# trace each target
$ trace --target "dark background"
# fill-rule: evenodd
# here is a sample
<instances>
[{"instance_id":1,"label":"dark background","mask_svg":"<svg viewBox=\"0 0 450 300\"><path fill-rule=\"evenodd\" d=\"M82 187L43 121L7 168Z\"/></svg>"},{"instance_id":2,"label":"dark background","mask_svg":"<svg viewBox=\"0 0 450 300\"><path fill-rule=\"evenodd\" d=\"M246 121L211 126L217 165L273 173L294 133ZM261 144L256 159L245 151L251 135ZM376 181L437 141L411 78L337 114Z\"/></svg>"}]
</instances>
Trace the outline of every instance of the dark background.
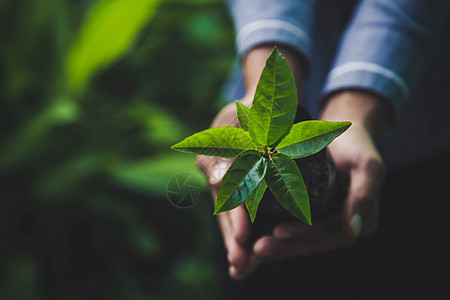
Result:
<instances>
[{"instance_id":1,"label":"dark background","mask_svg":"<svg viewBox=\"0 0 450 300\"><path fill-rule=\"evenodd\" d=\"M224 104L223 87L235 59L233 27L223 0L19 0L0 0L0 7L0 265L0 299L219 299L224 272L221 268L221 242L205 180L196 168L194 156L170 151L170 146L193 133L207 128L213 117ZM180 209L170 203L166 194L170 180L180 172L192 174L200 183L202 191L198 204L189 209Z\"/></svg>"}]
</instances>

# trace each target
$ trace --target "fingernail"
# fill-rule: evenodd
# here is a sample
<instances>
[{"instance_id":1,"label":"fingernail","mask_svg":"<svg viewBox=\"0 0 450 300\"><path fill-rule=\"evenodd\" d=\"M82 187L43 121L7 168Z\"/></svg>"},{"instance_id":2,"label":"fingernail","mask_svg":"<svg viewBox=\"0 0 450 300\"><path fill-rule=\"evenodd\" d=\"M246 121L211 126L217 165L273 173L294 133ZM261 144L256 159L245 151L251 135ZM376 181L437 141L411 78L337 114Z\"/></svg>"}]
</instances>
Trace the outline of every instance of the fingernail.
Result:
<instances>
[{"instance_id":1,"label":"fingernail","mask_svg":"<svg viewBox=\"0 0 450 300\"><path fill-rule=\"evenodd\" d=\"M351 224L353 231L355 235L355 236L359 236L361 232L362 228L362 218L360 214L357 213L353 216Z\"/></svg>"},{"instance_id":2,"label":"fingernail","mask_svg":"<svg viewBox=\"0 0 450 300\"><path fill-rule=\"evenodd\" d=\"M243 271L238 269L234 266L230 266L229 269L229 274L232 279L237 280L241 280L245 278L245 273L241 272Z\"/></svg>"}]
</instances>

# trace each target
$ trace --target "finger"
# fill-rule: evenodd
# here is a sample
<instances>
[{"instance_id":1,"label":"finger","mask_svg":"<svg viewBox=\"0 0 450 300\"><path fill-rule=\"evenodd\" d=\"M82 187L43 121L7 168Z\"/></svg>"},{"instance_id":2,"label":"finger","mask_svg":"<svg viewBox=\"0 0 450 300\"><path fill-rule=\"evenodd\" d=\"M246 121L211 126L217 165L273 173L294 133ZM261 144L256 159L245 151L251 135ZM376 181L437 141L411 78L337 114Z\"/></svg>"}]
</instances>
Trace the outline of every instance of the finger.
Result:
<instances>
[{"instance_id":1,"label":"finger","mask_svg":"<svg viewBox=\"0 0 450 300\"><path fill-rule=\"evenodd\" d=\"M218 218L227 251L227 257L230 267L229 272L231 277L235 279L241 279L254 270L258 262L252 257L247 245L250 234L250 221L243 206L239 206L233 210L219 214Z\"/></svg>"},{"instance_id":2,"label":"finger","mask_svg":"<svg viewBox=\"0 0 450 300\"><path fill-rule=\"evenodd\" d=\"M273 236L280 239L301 239L307 241L316 242L333 235L342 230L342 215L339 213L335 213L328 216L322 218L314 222L313 226L309 226L297 221L283 223L279 224L275 227L273 232Z\"/></svg>"},{"instance_id":3,"label":"finger","mask_svg":"<svg viewBox=\"0 0 450 300\"><path fill-rule=\"evenodd\" d=\"M229 219L233 227L234 233L234 237L239 244L246 245L248 242L250 237L251 229L251 225L249 217L246 208L243 204L228 212Z\"/></svg>"},{"instance_id":4,"label":"finger","mask_svg":"<svg viewBox=\"0 0 450 300\"><path fill-rule=\"evenodd\" d=\"M249 256L248 250L245 246L238 242L235 238L236 233L234 227L229 218L229 214L223 213L218 216L218 218L226 250L227 250L227 258L230 266L239 270L245 270L247 267L248 256Z\"/></svg>"},{"instance_id":5,"label":"finger","mask_svg":"<svg viewBox=\"0 0 450 300\"><path fill-rule=\"evenodd\" d=\"M355 240L344 233L339 234L330 239L323 239L319 242L313 242L297 239L278 239L272 236L267 236L262 238L255 243L253 250L255 256L259 258L261 262L282 259L295 256L305 256L343 247L351 244Z\"/></svg>"},{"instance_id":6,"label":"finger","mask_svg":"<svg viewBox=\"0 0 450 300\"><path fill-rule=\"evenodd\" d=\"M255 242L253 248L253 252L255 256L263 260L271 260L276 258L284 252L283 250L289 242L286 240L278 239L272 236L263 236Z\"/></svg>"},{"instance_id":7,"label":"finger","mask_svg":"<svg viewBox=\"0 0 450 300\"><path fill-rule=\"evenodd\" d=\"M249 218L244 207L242 205L232 210L218 214L218 220L227 252L227 258L230 266L229 271L230 277L236 279L241 279L248 275L256 267L257 263L254 258L250 258L250 252L248 249L247 243L250 236L250 223ZM223 158L206 156L198 156L197 161L198 167L204 172L208 179L212 196L215 204L216 203L218 190L222 179L232 162L232 160Z\"/></svg>"},{"instance_id":8,"label":"finger","mask_svg":"<svg viewBox=\"0 0 450 300\"><path fill-rule=\"evenodd\" d=\"M261 238L254 244L253 251L255 256L261 260L261 262L265 262L275 260L286 258L294 256L299 256L306 255L317 252L320 247L317 243L301 240L294 240L278 239L272 236L266 236Z\"/></svg>"},{"instance_id":9,"label":"finger","mask_svg":"<svg viewBox=\"0 0 450 300\"><path fill-rule=\"evenodd\" d=\"M276 226L273 232L273 237L286 243L282 244L274 240L266 240L259 245L257 250L261 254L268 256L280 256L293 254L296 255L304 255L312 253L316 251L319 252L350 245L354 242L354 237L347 234L343 227L342 214L336 213L316 221L313 226L307 226L299 222L282 223ZM278 251L278 247L291 249L289 252ZM268 245L269 242L273 242L275 245Z\"/></svg>"},{"instance_id":10,"label":"finger","mask_svg":"<svg viewBox=\"0 0 450 300\"><path fill-rule=\"evenodd\" d=\"M350 235L357 236L361 235L366 236L373 234L376 230L378 226L378 217L380 193L385 174L385 169L381 159L374 159L369 162L355 168L350 171L350 186L343 212L344 216L344 227Z\"/></svg>"},{"instance_id":11,"label":"finger","mask_svg":"<svg viewBox=\"0 0 450 300\"><path fill-rule=\"evenodd\" d=\"M222 233L227 240L233 239L243 247L246 245L250 236L250 221L246 210L243 204L233 209L233 210L221 213L217 216L222 229ZM215 185L211 186L211 190L214 202L218 201L217 200L217 192L219 187ZM231 161L229 160L223 160L218 163L222 164L224 168L228 168ZM216 171L225 173L224 169L215 168Z\"/></svg>"},{"instance_id":12,"label":"finger","mask_svg":"<svg viewBox=\"0 0 450 300\"><path fill-rule=\"evenodd\" d=\"M236 280L241 280L243 279L255 270L257 266L261 263L261 259L260 259L254 255L250 255L249 258L249 263L246 269L235 266L231 264L229 268L229 273L230 277Z\"/></svg>"}]
</instances>

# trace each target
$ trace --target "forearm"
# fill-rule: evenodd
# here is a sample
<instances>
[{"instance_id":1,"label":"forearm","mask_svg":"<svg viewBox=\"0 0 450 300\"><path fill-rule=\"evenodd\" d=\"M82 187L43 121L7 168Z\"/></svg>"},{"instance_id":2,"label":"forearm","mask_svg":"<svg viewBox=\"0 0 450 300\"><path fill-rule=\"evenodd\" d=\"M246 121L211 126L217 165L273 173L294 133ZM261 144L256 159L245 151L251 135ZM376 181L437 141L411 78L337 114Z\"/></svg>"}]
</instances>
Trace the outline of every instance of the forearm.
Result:
<instances>
[{"instance_id":1,"label":"forearm","mask_svg":"<svg viewBox=\"0 0 450 300\"><path fill-rule=\"evenodd\" d=\"M373 94L364 91L347 89L337 92L329 97L322 111L321 119L329 121L349 121L353 123L353 126L360 126L368 130L372 137L373 137L381 130L387 126L391 120L391 109L386 101Z\"/></svg>"}]
</instances>

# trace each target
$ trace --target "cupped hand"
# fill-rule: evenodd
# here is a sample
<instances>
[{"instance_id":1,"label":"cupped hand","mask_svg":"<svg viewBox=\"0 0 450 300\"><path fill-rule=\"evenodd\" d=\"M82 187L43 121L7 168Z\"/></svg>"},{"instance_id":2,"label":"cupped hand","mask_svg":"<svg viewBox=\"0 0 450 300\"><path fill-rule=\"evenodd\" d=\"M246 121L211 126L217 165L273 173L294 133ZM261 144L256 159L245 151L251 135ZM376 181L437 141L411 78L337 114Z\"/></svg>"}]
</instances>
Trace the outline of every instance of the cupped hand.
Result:
<instances>
[{"instance_id":1,"label":"cupped hand","mask_svg":"<svg viewBox=\"0 0 450 300\"><path fill-rule=\"evenodd\" d=\"M335 214L313 221L313 226L308 226L299 222L282 223L275 227L272 235L260 238L253 246L253 252L260 262L300 255L307 255L330 250L350 245L360 236L369 236L376 231L378 224L379 202L381 189L385 175L385 167L381 157L375 145L374 138L376 133L386 120L387 116L385 104L373 96L362 92L350 91L339 95L329 101L323 112L322 119L332 121L352 121L352 125L348 130L329 145L328 149L340 175L344 188L347 192L342 210Z\"/></svg>"},{"instance_id":2,"label":"cupped hand","mask_svg":"<svg viewBox=\"0 0 450 300\"><path fill-rule=\"evenodd\" d=\"M348 182L346 199L340 212L313 221L313 226L308 226L300 222L282 223L275 227L272 236L263 237L255 243L253 250L256 256L263 260L268 260L284 258L291 256L313 254L351 245L358 236L367 236L375 232L378 224L378 207L380 195L380 191L384 177L385 169L381 158L375 148L372 140L365 129L355 125L331 144L329 150L342 177L347 178L344 182Z\"/></svg>"},{"instance_id":3,"label":"cupped hand","mask_svg":"<svg viewBox=\"0 0 450 300\"><path fill-rule=\"evenodd\" d=\"M257 265L261 262L252 250L252 245L249 245L249 241L251 228L251 224L245 207L242 205L232 210L218 214L218 220L221 230L225 246L228 253L228 259L230 267L229 272L231 277L235 279L241 279L254 270ZM240 102L250 107L255 93L258 82L267 59L271 54L274 45L268 44L264 44L256 47L247 52L242 61L243 69L243 77L246 90L246 94ZM218 189L223 176L231 164L232 160L215 157L199 156L197 161L199 167L204 173L209 180L210 188L214 201L216 201ZM292 48L279 45L279 50L286 59L294 75L298 89L301 87L303 71L305 62L302 56ZM235 103L232 103L224 108L215 118L211 127L228 126L238 126Z\"/></svg>"},{"instance_id":4,"label":"cupped hand","mask_svg":"<svg viewBox=\"0 0 450 300\"><path fill-rule=\"evenodd\" d=\"M244 205L241 205L232 210L218 214L217 218L220 228L227 253L227 257L229 264L229 275L234 279L242 279L254 270L258 263L258 259L252 252L248 244L251 231L251 224L248 214ZM197 156L197 164L208 179L210 189L214 203L216 203L218 190L222 179L232 162L232 159L228 159L219 157L203 156ZM237 120L235 103L231 103L221 110L212 123L211 127L228 126L238 126ZM250 105L253 97L249 96L240 100L243 104Z\"/></svg>"}]
</instances>

